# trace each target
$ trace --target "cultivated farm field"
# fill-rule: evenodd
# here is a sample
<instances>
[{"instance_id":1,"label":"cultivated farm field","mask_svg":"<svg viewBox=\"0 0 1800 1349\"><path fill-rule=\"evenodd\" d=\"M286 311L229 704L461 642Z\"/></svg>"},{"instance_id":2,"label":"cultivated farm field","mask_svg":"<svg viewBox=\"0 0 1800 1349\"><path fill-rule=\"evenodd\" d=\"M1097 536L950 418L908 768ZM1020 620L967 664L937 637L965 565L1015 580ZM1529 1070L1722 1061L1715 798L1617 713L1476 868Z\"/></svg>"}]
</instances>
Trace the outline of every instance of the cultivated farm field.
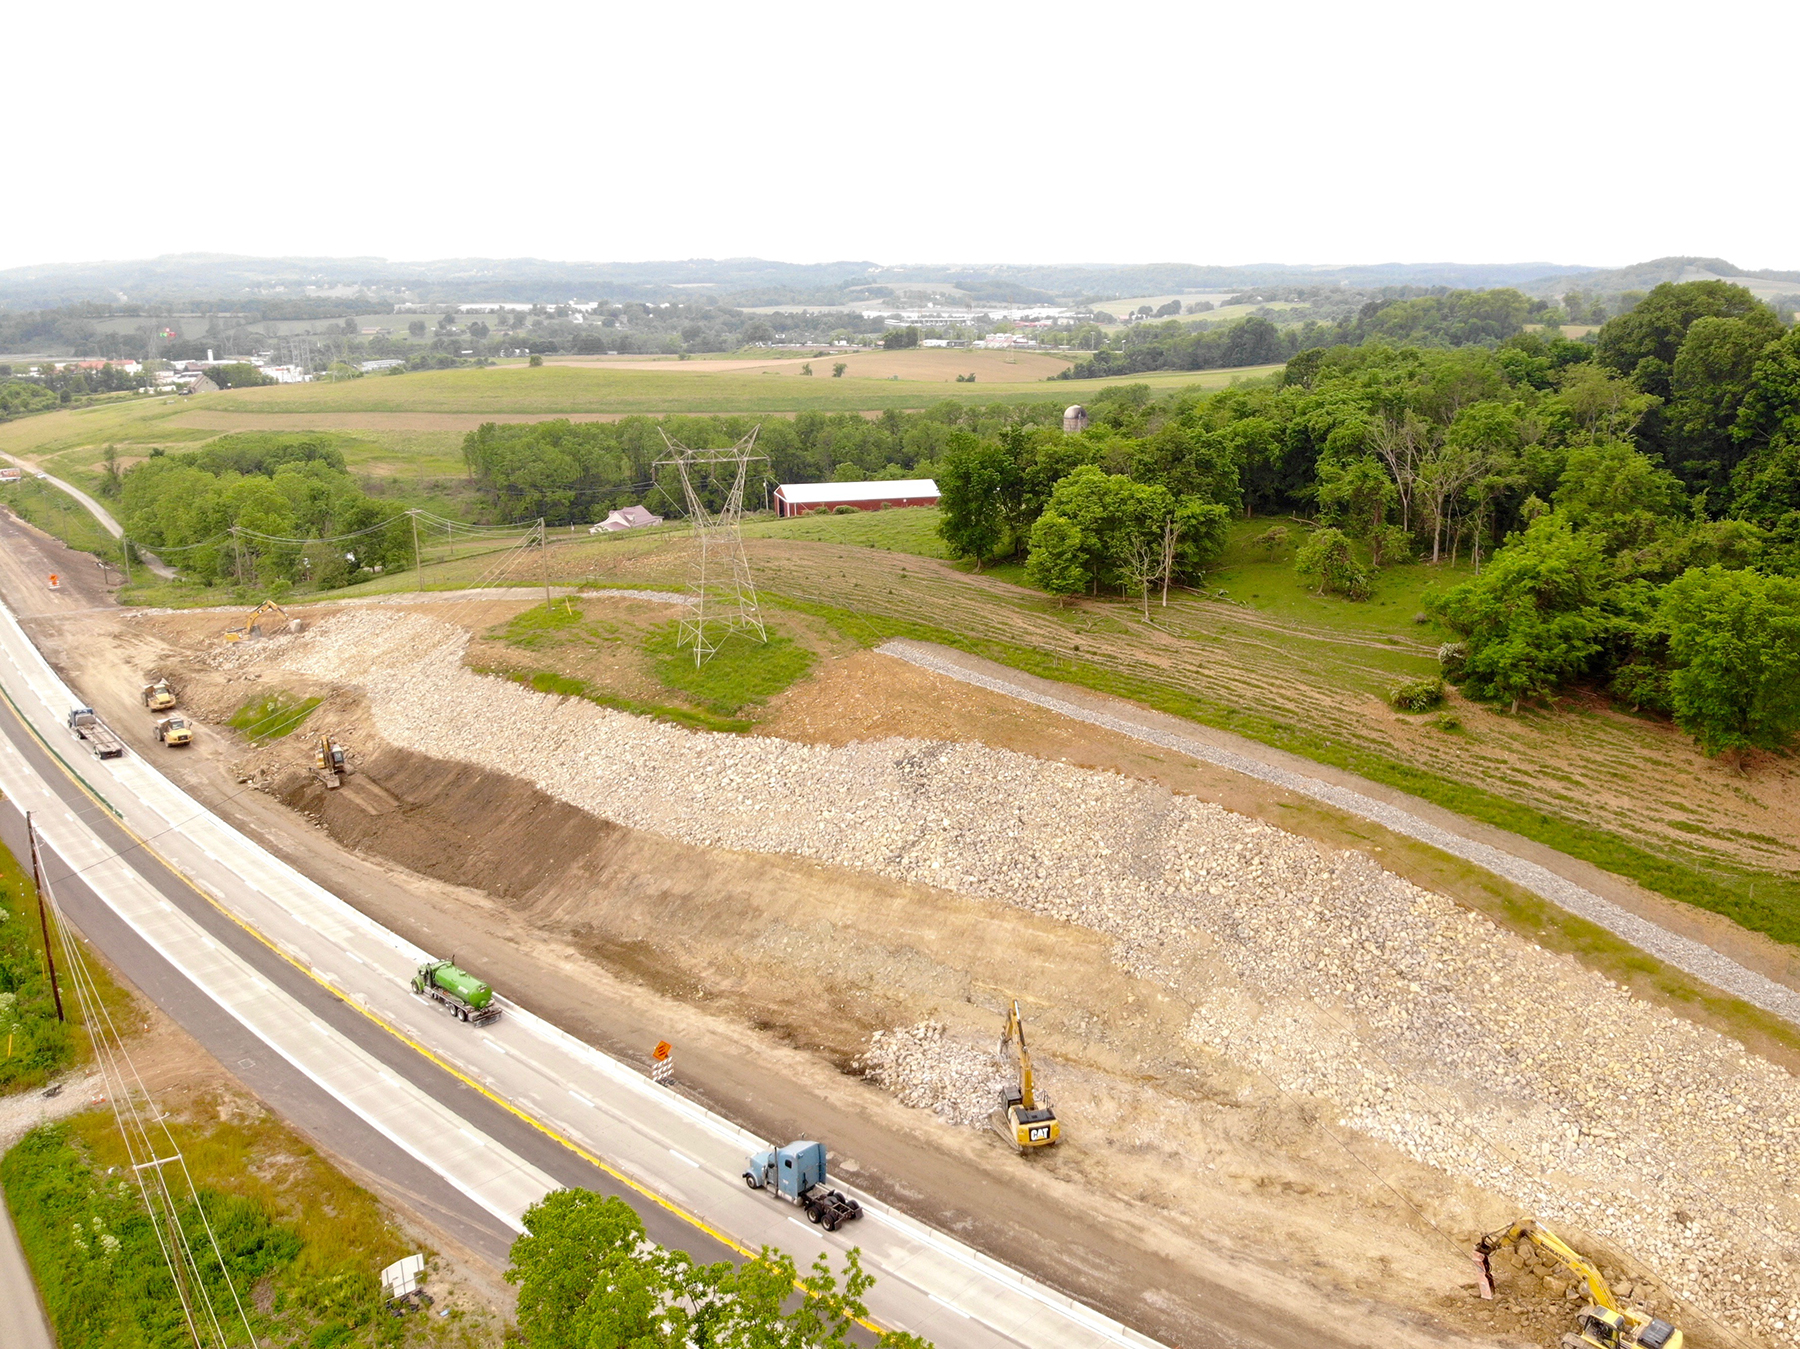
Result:
<instances>
[{"instance_id":1,"label":"cultivated farm field","mask_svg":"<svg viewBox=\"0 0 1800 1349\"><path fill-rule=\"evenodd\" d=\"M1093 381L1047 380L1066 360L1042 353L930 350L840 354L744 364L738 361L575 360L534 368L519 364L236 390L187 397L135 398L0 422L0 453L16 455L87 487L96 483L96 468L110 443L125 467L158 446L171 453L233 431L330 431L353 436L368 448L346 451L349 468L429 496L432 481L462 475L461 439L487 421L613 420L633 414L698 413L791 415L807 410L868 413L922 408L947 399L969 404L1079 402L1112 384L1142 383L1159 393L1188 388L1213 389L1271 373L1277 366L1196 372L1169 372ZM852 368L841 378L831 378L830 366L840 359ZM976 383L955 383L956 373L977 373ZM797 373L810 360L815 376Z\"/></svg>"}]
</instances>

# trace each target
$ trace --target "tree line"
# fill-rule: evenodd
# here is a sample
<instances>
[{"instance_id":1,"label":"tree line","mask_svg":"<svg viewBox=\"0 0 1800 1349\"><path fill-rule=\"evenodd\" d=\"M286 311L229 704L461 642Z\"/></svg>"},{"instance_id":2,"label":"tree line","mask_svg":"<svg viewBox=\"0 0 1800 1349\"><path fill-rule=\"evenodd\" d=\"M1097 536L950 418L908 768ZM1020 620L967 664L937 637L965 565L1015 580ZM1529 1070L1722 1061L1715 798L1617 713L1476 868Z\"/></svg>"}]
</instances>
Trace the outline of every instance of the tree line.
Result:
<instances>
[{"instance_id":1,"label":"tree line","mask_svg":"<svg viewBox=\"0 0 1800 1349\"><path fill-rule=\"evenodd\" d=\"M463 458L487 520L501 522L543 516L551 524L579 524L602 518L611 508L640 503L662 513L685 508L678 478L656 463L669 455L662 433L696 450L729 446L760 425L756 448L768 463L755 465L746 490L746 506L761 507L777 483L897 479L935 476L938 462L957 431L992 437L1008 426L1059 424L1061 408L1045 405L973 407L946 401L917 413L890 410L873 419L854 413L803 412L790 419L735 416L632 416L613 423L574 423L564 420L525 424L485 424L464 437Z\"/></svg>"},{"instance_id":2,"label":"tree line","mask_svg":"<svg viewBox=\"0 0 1800 1349\"><path fill-rule=\"evenodd\" d=\"M1433 595L1430 608L1461 638L1444 649L1445 672L1473 696L1513 704L1579 685L1673 718L1714 754L1787 744L1800 723L1800 335L1745 289L1719 281L1662 285L1583 343L1522 331L1490 342L1488 325L1519 316L1518 304L1416 306L1388 323L1471 339L1439 347L1368 341L1301 350L1274 377L1209 395L1187 392L1153 400L1146 386L1113 386L1090 401L1090 428L1070 437L1043 427L955 442L939 464L944 539L959 557L1024 556L1029 577L1051 592L1072 590L1078 571L1088 590L1145 592L1137 559L1154 529L1140 522L1144 487L1165 489L1148 513L1166 524L1188 499L1254 515L1289 516L1305 538L1296 561L1319 589L1353 599L1367 594L1381 568L1408 561L1476 563L1477 576ZM1109 503L1101 507L1100 479L1123 479Z\"/></svg>"},{"instance_id":3,"label":"tree line","mask_svg":"<svg viewBox=\"0 0 1800 1349\"><path fill-rule=\"evenodd\" d=\"M272 586L285 582L334 589L369 577L378 569L411 563L411 535L400 507L368 496L346 470L341 438L327 433L251 433L225 435L196 451L168 454L154 447L149 457L121 471L110 448L102 462L103 494L117 499L126 536L178 566L185 575L208 584L229 580Z\"/></svg>"},{"instance_id":4,"label":"tree line","mask_svg":"<svg viewBox=\"0 0 1800 1349\"><path fill-rule=\"evenodd\" d=\"M1548 301L1530 299L1514 289L1504 288L1481 291L1451 291L1368 300L1356 312L1329 323L1312 319L1282 327L1268 317L1255 315L1227 324L1170 320L1135 324L1118 337L1118 348L1106 349L1060 373L1059 378L1084 379L1167 370L1234 368L1283 362L1304 351L1325 347L1377 343L1451 347L1497 343L1520 334L1530 318L1549 311Z\"/></svg>"}]
</instances>

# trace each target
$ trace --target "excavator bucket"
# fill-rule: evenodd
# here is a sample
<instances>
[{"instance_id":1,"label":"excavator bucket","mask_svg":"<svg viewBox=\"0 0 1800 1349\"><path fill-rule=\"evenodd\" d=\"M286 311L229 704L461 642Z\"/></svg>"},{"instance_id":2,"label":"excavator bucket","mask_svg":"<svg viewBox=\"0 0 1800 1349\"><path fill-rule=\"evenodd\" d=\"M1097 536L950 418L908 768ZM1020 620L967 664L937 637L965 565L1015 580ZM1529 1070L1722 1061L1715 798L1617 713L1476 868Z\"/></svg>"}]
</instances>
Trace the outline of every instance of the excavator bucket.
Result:
<instances>
[{"instance_id":1,"label":"excavator bucket","mask_svg":"<svg viewBox=\"0 0 1800 1349\"><path fill-rule=\"evenodd\" d=\"M1490 1251L1483 1245L1477 1245L1472 1253L1472 1258L1477 1270L1479 1293L1484 1300L1493 1300L1495 1293L1492 1273L1489 1261Z\"/></svg>"}]
</instances>

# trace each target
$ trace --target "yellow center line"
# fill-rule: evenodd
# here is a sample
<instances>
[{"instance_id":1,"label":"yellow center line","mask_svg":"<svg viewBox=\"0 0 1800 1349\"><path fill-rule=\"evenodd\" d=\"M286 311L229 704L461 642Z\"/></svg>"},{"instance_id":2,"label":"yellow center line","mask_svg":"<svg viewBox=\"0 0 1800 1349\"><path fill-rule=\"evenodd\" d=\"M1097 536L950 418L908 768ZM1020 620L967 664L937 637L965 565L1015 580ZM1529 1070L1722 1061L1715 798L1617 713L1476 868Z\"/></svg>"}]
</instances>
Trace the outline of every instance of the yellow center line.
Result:
<instances>
[{"instance_id":1,"label":"yellow center line","mask_svg":"<svg viewBox=\"0 0 1800 1349\"><path fill-rule=\"evenodd\" d=\"M363 1004L344 997L307 964L290 955L247 920L215 898L127 823L122 815L80 777L61 758L25 716L8 693L5 700L18 722L55 760L78 790L115 818L115 825L204 901L271 952L347 1006L446 1073L609 1176L748 1259L759 1259L760 1254L699 1217L617 1169L547 1122L518 1107L419 1042ZM885 1334L885 1327L859 1316L856 1321L874 1334ZM795 1288L808 1292L797 1278Z\"/></svg>"}]
</instances>

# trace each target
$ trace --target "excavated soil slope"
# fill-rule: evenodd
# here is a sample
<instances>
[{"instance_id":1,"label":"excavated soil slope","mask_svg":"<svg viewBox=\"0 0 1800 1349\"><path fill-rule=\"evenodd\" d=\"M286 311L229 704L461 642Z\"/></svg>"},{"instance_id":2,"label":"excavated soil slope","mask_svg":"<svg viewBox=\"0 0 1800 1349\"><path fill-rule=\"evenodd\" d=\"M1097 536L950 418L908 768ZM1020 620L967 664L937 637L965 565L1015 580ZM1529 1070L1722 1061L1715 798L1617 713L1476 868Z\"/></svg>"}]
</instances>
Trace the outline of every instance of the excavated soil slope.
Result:
<instances>
[{"instance_id":1,"label":"excavated soil slope","mask_svg":"<svg viewBox=\"0 0 1800 1349\"><path fill-rule=\"evenodd\" d=\"M978 746L899 740L837 748L690 733L482 678L459 666L467 634L420 615L368 611L335 616L312 633L218 655L224 669L355 689L387 747L371 750L371 789L321 802L296 780L282 788L302 808L325 808L334 828L422 869L474 881L487 859L536 858L499 890L538 919L619 947L638 943L752 1008L780 1007L795 1036L844 1055L855 1051L803 1010L825 1005L833 1021L884 1032L864 1039L876 1078L951 1121L979 1119L988 1082L969 1057L1003 992L1024 982L1071 1142L1047 1160L1068 1174L1201 1228L1220 1218L1194 1173L1259 1159L1257 1186L1316 1196L1310 1209L1283 1209L1288 1231L1256 1233L1252 1204L1231 1236L1301 1250L1310 1212L1313 1252L1341 1259L1352 1242L1420 1259L1422 1287L1444 1277L1451 1235L1527 1211L1622 1251L1611 1276L1632 1298L1679 1314L1702 1340L1712 1318L1769 1343L1800 1343L1793 1271L1800 1266L1800 1089L1787 1073L1375 867L1161 788ZM1417 1237L1398 1212L1373 1219L1342 1199L1369 1171L1437 1230ZM761 853L764 876L708 875L695 847ZM1538 1271L1509 1270L1508 1306L1561 1287ZM836 866L861 873L855 886L829 883Z\"/></svg>"}]
</instances>

